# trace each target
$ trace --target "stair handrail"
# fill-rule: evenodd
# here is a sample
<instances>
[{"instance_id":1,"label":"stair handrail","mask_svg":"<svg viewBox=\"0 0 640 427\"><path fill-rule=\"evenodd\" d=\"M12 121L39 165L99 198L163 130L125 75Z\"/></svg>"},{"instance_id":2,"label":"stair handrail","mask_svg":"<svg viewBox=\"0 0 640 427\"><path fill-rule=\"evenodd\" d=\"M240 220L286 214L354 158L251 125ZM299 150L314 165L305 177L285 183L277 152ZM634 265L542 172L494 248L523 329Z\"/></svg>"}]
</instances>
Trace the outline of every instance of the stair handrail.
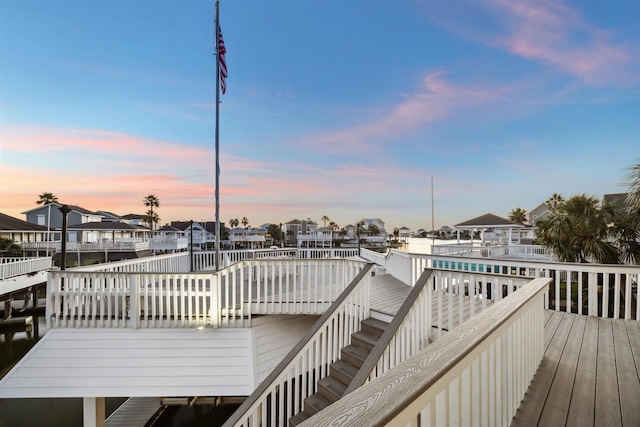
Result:
<instances>
[{"instance_id":1,"label":"stair handrail","mask_svg":"<svg viewBox=\"0 0 640 427\"><path fill-rule=\"evenodd\" d=\"M385 330L344 393L346 395L407 359L420 350L428 345L431 331L431 287L427 286L434 271L433 269L425 269L389 325ZM420 336L415 336L408 342L412 349L397 354L393 348L398 343L394 339L401 328L409 323L415 328ZM415 311L411 308L418 308L419 314ZM410 315L417 314L418 319Z\"/></svg>"},{"instance_id":2,"label":"stair handrail","mask_svg":"<svg viewBox=\"0 0 640 427\"><path fill-rule=\"evenodd\" d=\"M256 389L238 408L223 425L223 427L239 426L268 425L251 419L257 414L270 412L266 409L261 412L261 405L266 404L269 396L275 399L280 385L286 384L287 376L291 384L290 371L304 354L305 350L319 343L318 338L322 336L329 323L336 321L338 316L346 309L353 305L350 298L354 296L359 308L349 313L356 315L346 324L346 343L327 339L327 343L336 354L335 360L324 359L315 378L315 384L319 380L328 375L328 365L337 359L341 348L348 345L351 333L359 330L360 322L369 316L369 288L371 273L375 263L366 263L364 267L321 317L314 324L311 328ZM295 403L288 402L286 412L283 403L277 403L277 407L280 411L277 421L275 411L270 411L273 423L269 425L287 426L289 418L302 410L302 403L305 396L295 392ZM288 398L293 401L292 392L288 389ZM298 372L304 382L306 373ZM311 384L309 388L316 389L315 385Z\"/></svg>"}]
</instances>

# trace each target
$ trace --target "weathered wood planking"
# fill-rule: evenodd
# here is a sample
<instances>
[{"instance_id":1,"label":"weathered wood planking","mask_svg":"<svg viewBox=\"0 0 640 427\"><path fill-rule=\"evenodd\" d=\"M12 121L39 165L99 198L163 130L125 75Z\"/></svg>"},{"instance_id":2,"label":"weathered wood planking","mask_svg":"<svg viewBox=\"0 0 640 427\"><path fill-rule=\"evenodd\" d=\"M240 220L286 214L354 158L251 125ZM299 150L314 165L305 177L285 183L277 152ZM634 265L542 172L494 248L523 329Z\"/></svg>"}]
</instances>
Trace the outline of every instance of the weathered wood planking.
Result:
<instances>
[{"instance_id":1,"label":"weathered wood planking","mask_svg":"<svg viewBox=\"0 0 640 427\"><path fill-rule=\"evenodd\" d=\"M634 361L629 338L624 322L615 318L612 322L616 364L618 383L620 394L620 406L623 425L640 425L640 381L638 381L638 375L637 366Z\"/></svg>"},{"instance_id":2,"label":"weathered wood planking","mask_svg":"<svg viewBox=\"0 0 640 427\"><path fill-rule=\"evenodd\" d=\"M586 317L586 323L584 333L582 337L582 343L576 371L576 376L573 386L573 391L566 425L578 427L585 426L592 426L594 421L596 372L597 362L598 332L598 319L593 317Z\"/></svg>"},{"instance_id":3,"label":"weathered wood planking","mask_svg":"<svg viewBox=\"0 0 640 427\"><path fill-rule=\"evenodd\" d=\"M599 319L598 342L598 350L596 374L595 426L617 426L622 425L621 421L620 404L613 337L612 323L611 319Z\"/></svg>"},{"instance_id":4,"label":"weathered wood planking","mask_svg":"<svg viewBox=\"0 0 640 427\"><path fill-rule=\"evenodd\" d=\"M575 378L586 321L586 317L580 316L574 318L556 373L547 397L539 423L542 426L558 424L564 424L567 418L572 394L572 390Z\"/></svg>"},{"instance_id":5,"label":"weathered wood planking","mask_svg":"<svg viewBox=\"0 0 640 427\"><path fill-rule=\"evenodd\" d=\"M549 343L545 357L512 423L513 426L594 426L640 426L640 406L637 401L640 394L640 325L636 320L605 319L551 311L547 311L545 333ZM559 350L563 354L549 386L549 355L555 355ZM564 340L560 339L561 324L568 318L574 319L571 329ZM540 405L544 405L540 417L536 415ZM576 361L575 351L578 345L580 351ZM569 407L566 413L566 401L570 398Z\"/></svg>"},{"instance_id":6,"label":"weathered wood planking","mask_svg":"<svg viewBox=\"0 0 640 427\"><path fill-rule=\"evenodd\" d=\"M549 344L546 348L544 357L512 421L512 426L528 426L537 425L540 418L555 375L559 365L563 350L571 329L573 319L569 317L565 319L562 312L556 312L552 318L547 324L549 329L545 328L545 343L550 335ZM559 322L553 321L553 317L559 318Z\"/></svg>"}]
</instances>

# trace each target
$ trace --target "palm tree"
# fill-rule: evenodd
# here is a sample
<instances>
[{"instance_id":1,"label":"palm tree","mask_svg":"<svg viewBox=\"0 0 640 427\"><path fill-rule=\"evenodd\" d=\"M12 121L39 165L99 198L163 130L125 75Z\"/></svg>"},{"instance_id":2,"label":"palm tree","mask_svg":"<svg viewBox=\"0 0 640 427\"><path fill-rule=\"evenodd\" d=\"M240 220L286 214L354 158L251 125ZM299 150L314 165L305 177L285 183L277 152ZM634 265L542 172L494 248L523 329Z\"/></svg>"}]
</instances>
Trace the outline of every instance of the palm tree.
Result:
<instances>
[{"instance_id":1,"label":"palm tree","mask_svg":"<svg viewBox=\"0 0 640 427\"><path fill-rule=\"evenodd\" d=\"M59 203L57 196L56 196L52 193L48 192L44 192L38 196L39 198L36 202L36 204L41 205L45 205L53 203Z\"/></svg>"},{"instance_id":2,"label":"palm tree","mask_svg":"<svg viewBox=\"0 0 640 427\"><path fill-rule=\"evenodd\" d=\"M154 225L155 223L159 222L160 218L155 213L153 209L155 207L159 207L160 205L159 199L153 194L148 194L143 200L144 206L151 208L147 212L145 222L148 222L150 227L150 232L153 233Z\"/></svg>"},{"instance_id":3,"label":"palm tree","mask_svg":"<svg viewBox=\"0 0 640 427\"><path fill-rule=\"evenodd\" d=\"M557 193L553 193L545 202L548 207L550 212L553 213L557 212L558 207L561 203L565 201L564 197L561 195Z\"/></svg>"},{"instance_id":4,"label":"palm tree","mask_svg":"<svg viewBox=\"0 0 640 427\"><path fill-rule=\"evenodd\" d=\"M330 219L327 215L325 215L321 217L322 222L323 220L324 227L326 227L328 221L329 223Z\"/></svg>"},{"instance_id":5,"label":"palm tree","mask_svg":"<svg viewBox=\"0 0 640 427\"><path fill-rule=\"evenodd\" d=\"M249 223L249 221L247 217L243 217L241 221L241 222L245 228L246 229Z\"/></svg>"},{"instance_id":6,"label":"palm tree","mask_svg":"<svg viewBox=\"0 0 640 427\"><path fill-rule=\"evenodd\" d=\"M562 262L587 262L592 259L600 263L618 263L620 256L620 252L614 242L613 227L609 226L616 223L616 213L610 205L600 206L599 199L583 194L578 195L558 204L557 208L550 216L541 219L537 222L539 242L550 250Z\"/></svg>"},{"instance_id":7,"label":"palm tree","mask_svg":"<svg viewBox=\"0 0 640 427\"><path fill-rule=\"evenodd\" d=\"M0 257L17 257L22 256L22 248L12 240L7 238L0 238Z\"/></svg>"},{"instance_id":8,"label":"palm tree","mask_svg":"<svg viewBox=\"0 0 640 427\"><path fill-rule=\"evenodd\" d=\"M639 212L640 212L640 162L628 167L629 173L625 176L629 189L627 196L627 201L632 208Z\"/></svg>"},{"instance_id":9,"label":"palm tree","mask_svg":"<svg viewBox=\"0 0 640 427\"><path fill-rule=\"evenodd\" d=\"M521 223L521 224L527 221L527 211L519 207L514 209L510 212L510 213L508 217L509 220L516 223Z\"/></svg>"},{"instance_id":10,"label":"palm tree","mask_svg":"<svg viewBox=\"0 0 640 427\"><path fill-rule=\"evenodd\" d=\"M338 224L333 221L330 221L329 226L330 229L334 231L338 231L340 227L339 228Z\"/></svg>"}]
</instances>

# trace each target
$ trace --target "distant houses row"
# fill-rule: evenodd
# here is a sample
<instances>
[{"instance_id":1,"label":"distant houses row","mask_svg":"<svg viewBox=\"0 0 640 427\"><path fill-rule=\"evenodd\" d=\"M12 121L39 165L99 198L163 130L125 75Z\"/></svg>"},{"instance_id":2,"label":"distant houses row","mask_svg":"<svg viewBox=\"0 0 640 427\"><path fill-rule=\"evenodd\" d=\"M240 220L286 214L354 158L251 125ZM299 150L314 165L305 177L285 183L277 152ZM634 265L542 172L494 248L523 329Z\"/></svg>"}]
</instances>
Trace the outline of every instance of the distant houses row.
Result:
<instances>
[{"instance_id":1,"label":"distant houses row","mask_svg":"<svg viewBox=\"0 0 640 427\"><path fill-rule=\"evenodd\" d=\"M388 248L389 241L406 239L412 237L429 237L466 239L475 238L486 244L532 244L535 238L536 222L550 214L550 210L546 203L541 204L529 212L527 224L517 223L490 213L473 218L450 227L446 226L432 233L424 229L413 231L406 227L395 228L390 233L381 218L366 218L339 228L332 222L329 227L319 225L311 219L294 219L284 223L263 225L256 227L237 227L229 229L221 223L221 241L224 247L230 249L254 249L274 247L325 248L336 246L349 247ZM104 259L113 259L144 256L156 253L182 251L191 248L195 250L209 250L214 248L216 228L215 221L174 221L152 231L145 225L145 215L129 214L120 216L108 211L92 211L75 205L68 206L66 243L68 252L85 252L104 253ZM0 237L9 239L21 246L24 252L32 255L53 254L61 251L63 215L57 202L24 211L25 221L0 213ZM609 194L604 196L602 202L617 205L624 203L625 194Z\"/></svg>"}]
</instances>

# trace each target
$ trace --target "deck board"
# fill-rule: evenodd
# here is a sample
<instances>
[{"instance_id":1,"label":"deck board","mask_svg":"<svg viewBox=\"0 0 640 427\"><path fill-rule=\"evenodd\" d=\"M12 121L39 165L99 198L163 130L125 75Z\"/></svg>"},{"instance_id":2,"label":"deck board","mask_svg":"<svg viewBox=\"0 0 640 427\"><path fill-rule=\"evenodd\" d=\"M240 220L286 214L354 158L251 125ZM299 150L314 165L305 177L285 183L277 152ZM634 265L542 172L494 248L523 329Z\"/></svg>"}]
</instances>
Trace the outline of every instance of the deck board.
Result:
<instances>
[{"instance_id":1,"label":"deck board","mask_svg":"<svg viewBox=\"0 0 640 427\"><path fill-rule=\"evenodd\" d=\"M544 357L512 421L512 426L628 426L640 426L640 406L637 399L640 394L640 323L634 320L604 319L546 310L545 337L546 348Z\"/></svg>"}]
</instances>

